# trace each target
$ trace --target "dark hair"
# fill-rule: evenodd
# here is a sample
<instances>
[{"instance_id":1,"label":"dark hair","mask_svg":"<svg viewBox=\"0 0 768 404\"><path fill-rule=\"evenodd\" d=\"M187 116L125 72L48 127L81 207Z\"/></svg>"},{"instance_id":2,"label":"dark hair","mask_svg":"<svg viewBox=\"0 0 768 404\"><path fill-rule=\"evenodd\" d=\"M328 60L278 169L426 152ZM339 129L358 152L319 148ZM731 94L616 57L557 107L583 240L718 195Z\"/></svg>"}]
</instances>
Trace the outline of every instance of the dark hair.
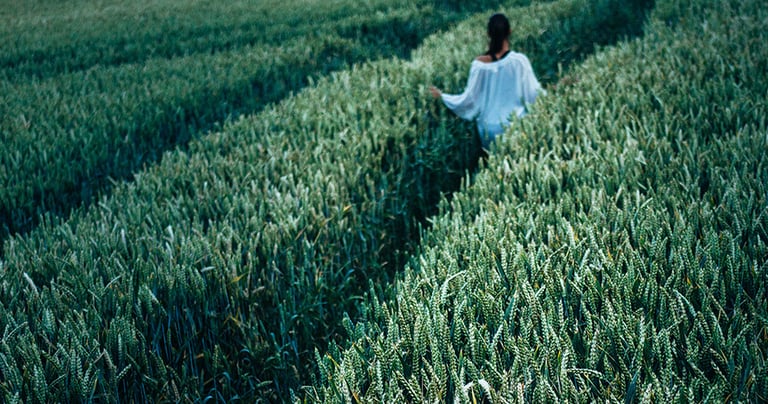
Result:
<instances>
[{"instance_id":1,"label":"dark hair","mask_svg":"<svg viewBox=\"0 0 768 404\"><path fill-rule=\"evenodd\" d=\"M488 23L488 35L490 39L488 54L490 55L494 55L500 52L503 46L503 41L509 37L511 30L509 21L502 13L498 13L491 16Z\"/></svg>"}]
</instances>

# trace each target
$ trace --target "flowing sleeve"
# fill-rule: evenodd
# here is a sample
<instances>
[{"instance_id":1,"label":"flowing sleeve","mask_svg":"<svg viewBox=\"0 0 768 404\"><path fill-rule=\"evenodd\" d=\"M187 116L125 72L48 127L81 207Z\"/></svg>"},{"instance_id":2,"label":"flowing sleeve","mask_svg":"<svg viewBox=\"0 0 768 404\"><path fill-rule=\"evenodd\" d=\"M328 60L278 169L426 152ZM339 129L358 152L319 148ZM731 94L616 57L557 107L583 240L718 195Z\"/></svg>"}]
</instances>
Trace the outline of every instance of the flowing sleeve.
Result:
<instances>
[{"instance_id":1,"label":"flowing sleeve","mask_svg":"<svg viewBox=\"0 0 768 404\"><path fill-rule=\"evenodd\" d=\"M446 94L442 94L441 98L444 104L461 118L467 120L472 120L476 118L481 111L481 107L482 101L481 97L483 76L477 66L473 62L470 72L467 84L463 93L458 95Z\"/></svg>"},{"instance_id":2,"label":"flowing sleeve","mask_svg":"<svg viewBox=\"0 0 768 404\"><path fill-rule=\"evenodd\" d=\"M533 104L538 95L545 93L545 92L535 75L532 67L527 57L523 56L525 64L522 81L523 100L527 104Z\"/></svg>"}]
</instances>

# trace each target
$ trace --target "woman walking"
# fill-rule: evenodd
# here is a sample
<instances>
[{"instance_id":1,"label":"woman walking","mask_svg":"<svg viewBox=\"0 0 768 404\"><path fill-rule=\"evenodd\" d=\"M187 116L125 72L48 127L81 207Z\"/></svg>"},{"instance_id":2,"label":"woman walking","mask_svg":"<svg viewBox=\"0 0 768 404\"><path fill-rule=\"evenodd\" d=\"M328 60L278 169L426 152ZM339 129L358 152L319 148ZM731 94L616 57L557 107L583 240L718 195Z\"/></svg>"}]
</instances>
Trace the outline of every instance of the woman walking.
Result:
<instances>
[{"instance_id":1,"label":"woman walking","mask_svg":"<svg viewBox=\"0 0 768 404\"><path fill-rule=\"evenodd\" d=\"M461 118L468 120L476 120L483 147L487 150L497 136L501 134L510 123L510 119L513 114L519 118L527 113L527 105L534 102L539 93L543 91L534 73L529 60L525 55L510 50L509 45L510 25L508 19L502 14L494 14L488 21L489 50L471 62L469 78L463 93L457 95L445 94L433 86L429 89L435 98L441 98L444 104Z\"/></svg>"}]
</instances>

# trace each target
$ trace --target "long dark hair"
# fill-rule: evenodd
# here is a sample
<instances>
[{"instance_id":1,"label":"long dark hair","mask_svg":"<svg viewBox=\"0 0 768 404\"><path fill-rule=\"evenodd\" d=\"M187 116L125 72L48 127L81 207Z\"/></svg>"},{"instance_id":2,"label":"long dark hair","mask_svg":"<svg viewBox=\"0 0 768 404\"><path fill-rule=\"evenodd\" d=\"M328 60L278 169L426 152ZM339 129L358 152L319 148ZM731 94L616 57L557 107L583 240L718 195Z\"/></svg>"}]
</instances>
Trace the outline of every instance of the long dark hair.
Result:
<instances>
[{"instance_id":1,"label":"long dark hair","mask_svg":"<svg viewBox=\"0 0 768 404\"><path fill-rule=\"evenodd\" d=\"M498 53L502 50L504 40L508 38L511 32L509 20L502 13L498 13L491 16L489 20L487 32L490 39L488 55L494 55Z\"/></svg>"}]
</instances>

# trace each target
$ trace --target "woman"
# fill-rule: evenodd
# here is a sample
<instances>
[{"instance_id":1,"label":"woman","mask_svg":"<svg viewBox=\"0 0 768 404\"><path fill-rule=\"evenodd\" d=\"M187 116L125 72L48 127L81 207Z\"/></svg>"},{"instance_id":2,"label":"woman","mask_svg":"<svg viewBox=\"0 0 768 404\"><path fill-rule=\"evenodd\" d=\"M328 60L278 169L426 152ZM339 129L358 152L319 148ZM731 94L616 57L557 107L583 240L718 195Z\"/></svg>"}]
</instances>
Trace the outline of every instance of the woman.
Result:
<instances>
[{"instance_id":1,"label":"woman","mask_svg":"<svg viewBox=\"0 0 768 404\"><path fill-rule=\"evenodd\" d=\"M457 95L445 94L433 86L429 89L435 98L441 98L445 105L463 119L476 120L483 147L488 149L492 141L509 125L512 114L521 117L525 115L527 104L533 103L539 93L543 91L526 56L509 50L510 23L503 14L493 14L488 23L489 49L487 53L478 57L472 62L468 81L464 93Z\"/></svg>"}]
</instances>

